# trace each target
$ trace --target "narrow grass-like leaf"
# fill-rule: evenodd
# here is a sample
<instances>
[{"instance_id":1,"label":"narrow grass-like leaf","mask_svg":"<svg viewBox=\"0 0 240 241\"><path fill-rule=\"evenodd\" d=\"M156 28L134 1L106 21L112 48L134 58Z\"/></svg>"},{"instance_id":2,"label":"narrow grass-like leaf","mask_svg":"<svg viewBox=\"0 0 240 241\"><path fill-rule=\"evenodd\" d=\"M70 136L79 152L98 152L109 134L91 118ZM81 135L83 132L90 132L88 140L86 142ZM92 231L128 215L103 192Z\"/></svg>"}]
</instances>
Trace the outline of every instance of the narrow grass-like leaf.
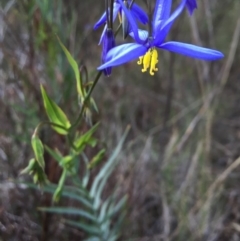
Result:
<instances>
[{"instance_id":1,"label":"narrow grass-like leaf","mask_svg":"<svg viewBox=\"0 0 240 241\"><path fill-rule=\"evenodd\" d=\"M86 168L84 175L82 179L82 184L84 188L86 188L90 177L90 172L88 168ZM83 153L81 154L83 155L81 155L85 163L86 167L87 167L89 161L88 160L87 156Z\"/></svg>"},{"instance_id":2,"label":"narrow grass-like leaf","mask_svg":"<svg viewBox=\"0 0 240 241\"><path fill-rule=\"evenodd\" d=\"M67 176L67 171L68 170L64 169L61 175L57 188L54 193L53 197L53 201L56 202L58 202L59 201L62 194L62 193L64 186L65 181Z\"/></svg>"},{"instance_id":3,"label":"narrow grass-like leaf","mask_svg":"<svg viewBox=\"0 0 240 241\"><path fill-rule=\"evenodd\" d=\"M109 235L108 241L116 241L118 239L119 235L113 235L115 236Z\"/></svg>"},{"instance_id":4,"label":"narrow grass-like leaf","mask_svg":"<svg viewBox=\"0 0 240 241\"><path fill-rule=\"evenodd\" d=\"M107 211L108 206L112 200L114 198L111 196L106 200L105 200L101 207L100 212L98 218L99 223L101 223L105 218Z\"/></svg>"},{"instance_id":5,"label":"narrow grass-like leaf","mask_svg":"<svg viewBox=\"0 0 240 241\"><path fill-rule=\"evenodd\" d=\"M102 161L104 154L105 156L106 149L103 149L99 151L92 159L87 166L89 168L87 169L91 169L93 168L97 165Z\"/></svg>"},{"instance_id":6,"label":"narrow grass-like leaf","mask_svg":"<svg viewBox=\"0 0 240 241\"><path fill-rule=\"evenodd\" d=\"M70 225L74 226L83 230L92 235L99 235L100 231L98 227L96 226L91 225L83 223L84 222L78 222L69 220L65 220L65 224L66 223Z\"/></svg>"},{"instance_id":7,"label":"narrow grass-like leaf","mask_svg":"<svg viewBox=\"0 0 240 241\"><path fill-rule=\"evenodd\" d=\"M79 69L77 62L76 62L70 53L67 49L63 44L59 38L57 37L58 40L60 45L66 56L68 60L68 61L72 68L74 72L76 80L78 94L81 96L81 101L83 101L84 97L84 91L82 86L83 86L81 81Z\"/></svg>"},{"instance_id":8,"label":"narrow grass-like leaf","mask_svg":"<svg viewBox=\"0 0 240 241\"><path fill-rule=\"evenodd\" d=\"M98 195L102 193L97 191L97 189L98 189L100 185L99 186L100 181L104 178L103 183L106 182L106 181L113 170L113 166L115 166L116 159L119 154L121 150L125 139L128 133L129 129L129 127L128 127L114 151L108 160L105 164L101 169L97 176L95 178L92 186L90 192L90 196L93 197L98 193ZM100 201L95 199L95 200L97 203Z\"/></svg>"},{"instance_id":9,"label":"narrow grass-like leaf","mask_svg":"<svg viewBox=\"0 0 240 241\"><path fill-rule=\"evenodd\" d=\"M99 112L98 108L94 99L91 97L90 99L90 103L91 103L96 112Z\"/></svg>"},{"instance_id":10,"label":"narrow grass-like leaf","mask_svg":"<svg viewBox=\"0 0 240 241\"><path fill-rule=\"evenodd\" d=\"M63 191L62 195L69 198L80 202L88 208L91 209L93 209L93 204L91 202L84 198L80 195L78 194L65 191Z\"/></svg>"},{"instance_id":11,"label":"narrow grass-like leaf","mask_svg":"<svg viewBox=\"0 0 240 241\"><path fill-rule=\"evenodd\" d=\"M93 203L89 199L86 194L86 193L80 190L75 188L77 190L73 190L69 189L65 184L62 194L62 196L63 196L67 198L71 198L75 200L80 202L91 209L93 209ZM51 193L53 194L57 187L57 185L51 186L53 185L48 185L50 186L45 186L41 189L45 192ZM39 189L37 185L31 183L27 183L28 187L36 189Z\"/></svg>"},{"instance_id":12,"label":"narrow grass-like leaf","mask_svg":"<svg viewBox=\"0 0 240 241\"><path fill-rule=\"evenodd\" d=\"M103 241L98 237L92 237L90 238L83 240L85 241Z\"/></svg>"},{"instance_id":13,"label":"narrow grass-like leaf","mask_svg":"<svg viewBox=\"0 0 240 241\"><path fill-rule=\"evenodd\" d=\"M102 177L104 178L100 180L100 184L98 185L98 189L97 189L95 194L94 197L94 208L97 209L98 209L101 203L101 195L104 188L109 177L114 169L115 166L116 165L116 162L112 164L115 164L115 165L112 165L111 168L108 169L106 173L105 177Z\"/></svg>"},{"instance_id":14,"label":"narrow grass-like leaf","mask_svg":"<svg viewBox=\"0 0 240 241\"><path fill-rule=\"evenodd\" d=\"M69 121L67 117L63 111L61 109L55 102L51 100L44 89L42 85L41 86L41 91L43 99L45 109L48 116L49 120L59 126L52 125L52 127L55 131L59 133L59 134L66 135L68 134L68 131L67 131L70 127L71 126Z\"/></svg>"},{"instance_id":15,"label":"narrow grass-like leaf","mask_svg":"<svg viewBox=\"0 0 240 241\"><path fill-rule=\"evenodd\" d=\"M110 219L120 211L126 203L127 199L127 198L126 194L125 196L121 198L117 204L110 206L104 218L105 218L105 220L103 219L100 221L105 222L103 221L108 220Z\"/></svg>"},{"instance_id":16,"label":"narrow grass-like leaf","mask_svg":"<svg viewBox=\"0 0 240 241\"><path fill-rule=\"evenodd\" d=\"M101 235L103 238L103 240L108 240L109 235L110 231L111 220L106 220L105 222L101 224L100 229L101 227L102 235Z\"/></svg>"},{"instance_id":17,"label":"narrow grass-like leaf","mask_svg":"<svg viewBox=\"0 0 240 241\"><path fill-rule=\"evenodd\" d=\"M97 222L97 218L93 215L86 211L80 210L82 209L67 207L50 207L44 208L46 207L40 207L42 208L38 208L38 210L46 212L48 212L60 214L75 215L83 217L88 219L96 223Z\"/></svg>"},{"instance_id":18,"label":"narrow grass-like leaf","mask_svg":"<svg viewBox=\"0 0 240 241\"><path fill-rule=\"evenodd\" d=\"M117 240L121 233L120 232L123 221L126 215L126 214L125 210L123 213L122 211L118 217L118 219L114 226L112 228L110 232L109 237L113 237L111 238L115 237L115 239L110 239L108 240L113 240L113 241Z\"/></svg>"}]
</instances>

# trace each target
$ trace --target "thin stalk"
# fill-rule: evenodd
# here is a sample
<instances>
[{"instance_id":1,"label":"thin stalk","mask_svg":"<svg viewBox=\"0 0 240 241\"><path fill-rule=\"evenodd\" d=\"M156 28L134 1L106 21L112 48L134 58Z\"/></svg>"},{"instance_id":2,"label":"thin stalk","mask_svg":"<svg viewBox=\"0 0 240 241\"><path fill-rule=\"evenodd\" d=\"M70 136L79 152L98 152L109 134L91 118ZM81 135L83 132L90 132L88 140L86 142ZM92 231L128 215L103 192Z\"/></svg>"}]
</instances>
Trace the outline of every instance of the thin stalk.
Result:
<instances>
[{"instance_id":1,"label":"thin stalk","mask_svg":"<svg viewBox=\"0 0 240 241\"><path fill-rule=\"evenodd\" d=\"M84 100L83 105L81 111L78 116L77 119L73 125L71 126L69 131L72 132L72 130L76 128L80 122L82 118L87 106L87 102L88 102L93 91L97 83L103 72L104 71L99 71L95 78L93 83L88 93L87 94L86 98ZM108 0L105 1L106 6L106 10L107 20L109 20L108 4ZM117 35L122 25L122 23L120 23L114 35L115 36ZM113 10L113 6L114 0L111 0L111 10ZM135 0L132 0L130 4L130 9L135 1ZM109 24L109 21L106 23ZM111 15L111 16L113 17L112 13ZM109 25L108 26L109 28Z\"/></svg>"},{"instance_id":2,"label":"thin stalk","mask_svg":"<svg viewBox=\"0 0 240 241\"><path fill-rule=\"evenodd\" d=\"M88 70L87 69L85 65L83 65L80 67L81 79L83 79L82 75L83 77L83 73L85 77L85 83L88 84L89 82ZM84 86L86 85L82 83L82 81L80 81L81 83L81 87L83 90L83 86Z\"/></svg>"},{"instance_id":3,"label":"thin stalk","mask_svg":"<svg viewBox=\"0 0 240 241\"><path fill-rule=\"evenodd\" d=\"M109 16L109 7L108 0L105 0L105 5L106 13L107 25L108 29L110 27Z\"/></svg>"},{"instance_id":4,"label":"thin stalk","mask_svg":"<svg viewBox=\"0 0 240 241\"><path fill-rule=\"evenodd\" d=\"M152 14L151 1L148 1L148 12L149 20L152 19ZM149 33L149 36L152 36L152 24L150 20L148 23L149 32L148 30Z\"/></svg>"},{"instance_id":5,"label":"thin stalk","mask_svg":"<svg viewBox=\"0 0 240 241\"><path fill-rule=\"evenodd\" d=\"M122 23L120 23L114 34L114 37L116 37L122 26Z\"/></svg>"},{"instance_id":6,"label":"thin stalk","mask_svg":"<svg viewBox=\"0 0 240 241\"><path fill-rule=\"evenodd\" d=\"M113 12L114 4L114 0L111 0L110 9L110 28L113 29Z\"/></svg>"},{"instance_id":7,"label":"thin stalk","mask_svg":"<svg viewBox=\"0 0 240 241\"><path fill-rule=\"evenodd\" d=\"M99 71L96 76L92 85L83 102L83 105L80 113L79 114L79 115L76 121L70 128L70 132L79 124L86 109L87 105L87 104L94 89L97 83L101 76L103 71Z\"/></svg>"}]
</instances>

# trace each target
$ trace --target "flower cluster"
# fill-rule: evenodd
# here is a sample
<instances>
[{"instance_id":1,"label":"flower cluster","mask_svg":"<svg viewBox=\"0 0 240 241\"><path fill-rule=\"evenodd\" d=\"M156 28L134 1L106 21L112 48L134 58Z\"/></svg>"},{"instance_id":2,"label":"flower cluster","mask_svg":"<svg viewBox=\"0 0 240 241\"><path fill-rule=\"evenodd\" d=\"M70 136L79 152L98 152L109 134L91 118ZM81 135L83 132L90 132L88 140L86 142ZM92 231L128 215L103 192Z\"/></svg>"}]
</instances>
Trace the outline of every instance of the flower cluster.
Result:
<instances>
[{"instance_id":1,"label":"flower cluster","mask_svg":"<svg viewBox=\"0 0 240 241\"><path fill-rule=\"evenodd\" d=\"M158 69L156 66L158 62L158 49L170 51L190 57L208 61L217 60L223 57L222 53L216 50L201 47L191 44L173 41L165 42L165 40L174 22L184 9L186 6L191 16L197 7L197 3L196 0L181 0L181 2L176 9L172 13L172 0L156 0L152 19L148 20L148 15L136 4L128 0L115 0L114 2L112 11L107 7L106 11L100 19L95 25L95 29L104 23L105 25L100 41L103 47L102 54L102 65L98 67L98 70L103 70L106 75L110 75L112 67L120 65L133 60L139 58L138 64L143 66L142 71L143 72L149 71L150 75L153 75ZM133 38L134 42L115 46L114 36L109 19L115 20L118 14L123 30L124 37L129 35ZM149 26L149 31L143 30L138 27L137 21L143 24L151 23Z\"/></svg>"}]
</instances>

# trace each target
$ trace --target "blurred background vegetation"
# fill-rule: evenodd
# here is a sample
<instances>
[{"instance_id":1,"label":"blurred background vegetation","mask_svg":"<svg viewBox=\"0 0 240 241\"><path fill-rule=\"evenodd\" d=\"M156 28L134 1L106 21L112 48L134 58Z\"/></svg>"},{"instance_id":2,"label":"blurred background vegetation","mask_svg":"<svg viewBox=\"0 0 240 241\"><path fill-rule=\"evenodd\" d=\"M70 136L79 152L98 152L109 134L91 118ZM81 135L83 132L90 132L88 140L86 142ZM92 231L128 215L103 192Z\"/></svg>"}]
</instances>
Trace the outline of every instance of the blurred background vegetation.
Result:
<instances>
[{"instance_id":1,"label":"blurred background vegetation","mask_svg":"<svg viewBox=\"0 0 240 241\"><path fill-rule=\"evenodd\" d=\"M240 0L198 0L198 9L190 19L187 11L176 21L168 38L174 40L191 43L220 50L225 54L224 60L208 63L160 51L158 71L154 77L141 73L140 67L134 61L114 69L111 77L101 77L93 95L100 112L92 114L94 123L100 120L102 125L97 134L111 152L118 142L128 124L132 127L120 157L120 163L106 187L110 191L117 184L123 194L128 194L127 214L120 240L152 241L157 240L195 241L199 240L240 241L240 158L240 47L239 43L240 29ZM0 5L0 153L0 241L17 240L49 240L53 241L82 240L83 231L65 225L57 215L45 217L37 211L37 207L45 205L46 199L42 193L27 188L19 182L30 181L30 177L18 175L33 155L30 146L31 136L36 125L46 118L41 98L40 84L43 84L51 96L70 117L78 112L77 98L74 75L55 37L56 33L78 62L87 66L90 79L94 76L100 63L101 47L97 45L101 32L92 30L93 25L104 10L104 1L54 0L1 0ZM42 134L42 139L52 147L64 148L64 141L47 129ZM50 158L46 158L48 178L53 182L58 182L59 174L54 163ZM123 43L122 37L117 37L117 43ZM144 1L135 1L144 7Z\"/></svg>"}]
</instances>

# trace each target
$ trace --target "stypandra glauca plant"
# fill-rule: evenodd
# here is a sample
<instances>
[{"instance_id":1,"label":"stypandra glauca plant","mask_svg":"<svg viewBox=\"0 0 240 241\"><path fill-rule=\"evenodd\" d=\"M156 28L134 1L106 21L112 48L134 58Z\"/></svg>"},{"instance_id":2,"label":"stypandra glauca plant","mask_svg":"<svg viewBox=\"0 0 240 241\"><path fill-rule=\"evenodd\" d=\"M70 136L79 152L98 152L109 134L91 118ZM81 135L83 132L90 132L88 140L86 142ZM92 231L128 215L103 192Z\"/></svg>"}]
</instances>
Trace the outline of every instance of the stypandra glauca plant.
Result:
<instances>
[{"instance_id":1,"label":"stypandra glauca plant","mask_svg":"<svg viewBox=\"0 0 240 241\"><path fill-rule=\"evenodd\" d=\"M78 65L69 52L58 38L57 38L74 72L76 81L76 89L78 93L80 111L74 123L70 123L69 119L64 112L49 96L43 86L40 86L44 107L49 120L40 123L36 128L32 136L31 144L35 156L29 161L29 165L21 173L28 173L33 176L34 183L39 185L44 192L48 192L53 194L53 201L55 205L51 207L42 207L38 209L42 211L60 214L70 214L79 218L76 220L66 219L65 223L72 225L85 231L89 240L116 240L120 233L120 227L125 214L123 209L127 199L126 195L118 199L116 190L113 190L111 194L103 200L102 195L104 189L111 174L117 165L118 157L129 129L128 126L118 145L104 164L95 176L93 182L89 183L91 172L102 160L105 154L106 150L102 149L94 156L90 159L86 156L85 151L86 147L95 147L99 141L94 135L100 124L98 123L91 127L84 133L80 133L75 129L80 128L83 121L90 118L89 114L92 108L96 110L96 105L91 95L94 88L102 72L98 73L93 83L85 84L88 88L84 87ZM64 155L57 149L53 150L42 142L39 137L40 129L45 126L49 126L59 135L65 136L68 144L68 154ZM58 164L62 171L58 184L55 185L49 182L45 173L45 169L44 152L47 152ZM57 206L62 196L63 197L74 200L79 203L80 208L71 207ZM82 175L79 174L83 169L84 171ZM29 184L30 187L37 187ZM114 217L114 224L111 222ZM67 182L72 184L70 185L65 183Z\"/></svg>"},{"instance_id":2,"label":"stypandra glauca plant","mask_svg":"<svg viewBox=\"0 0 240 241\"><path fill-rule=\"evenodd\" d=\"M103 191L111 174L117 165L119 154L129 129L127 128L119 143L108 159L92 177L92 170L101 162L107 150L101 149L94 157L90 158L86 155L86 147L94 148L101 141L93 136L99 126L98 122L83 133L78 131L84 122L91 123L91 111L98 109L92 97L92 93L102 74L106 76L111 75L112 68L139 58L137 64L142 65L142 72L148 72L153 76L158 69L158 51L164 50L203 60L211 61L221 59L224 55L219 51L186 43L165 40L175 21L187 7L190 15L197 9L197 0L181 0L177 7L173 9L171 0L156 0L155 5L150 1L146 1L148 13L132 0L105 0L105 11L94 26L95 30L103 25L103 31L99 43L102 47L101 64L97 69L96 78L86 83L82 83L81 72L77 63L60 40L56 37L75 75L79 106L79 113L72 119L76 120L72 124L64 112L50 97L43 86L40 86L45 110L49 121L42 122L36 127L31 140L34 156L22 173L28 173L33 176L34 183L40 185L43 191L53 194L53 201L56 205L49 207L42 207L38 210L59 214L69 214L64 222L85 231L88 241L116 241L121 233L120 228L125 213L124 206L128 197L118 198L116 190L113 190L107 198L103 198ZM59 135L65 136L66 140L68 153L64 154L58 149L52 149L41 141L39 134L42 126L49 126ZM50 183L45 172L44 152L48 153L58 164L62 171L57 185ZM62 196L79 202L79 207L57 206ZM118 46L115 37L121 28L124 40L129 35L133 40ZM118 18L120 22L118 28L114 29L114 23ZM146 29L139 29L138 23L147 26ZM70 215L77 217L71 220ZM84 67L85 73L88 68Z\"/></svg>"}]
</instances>

